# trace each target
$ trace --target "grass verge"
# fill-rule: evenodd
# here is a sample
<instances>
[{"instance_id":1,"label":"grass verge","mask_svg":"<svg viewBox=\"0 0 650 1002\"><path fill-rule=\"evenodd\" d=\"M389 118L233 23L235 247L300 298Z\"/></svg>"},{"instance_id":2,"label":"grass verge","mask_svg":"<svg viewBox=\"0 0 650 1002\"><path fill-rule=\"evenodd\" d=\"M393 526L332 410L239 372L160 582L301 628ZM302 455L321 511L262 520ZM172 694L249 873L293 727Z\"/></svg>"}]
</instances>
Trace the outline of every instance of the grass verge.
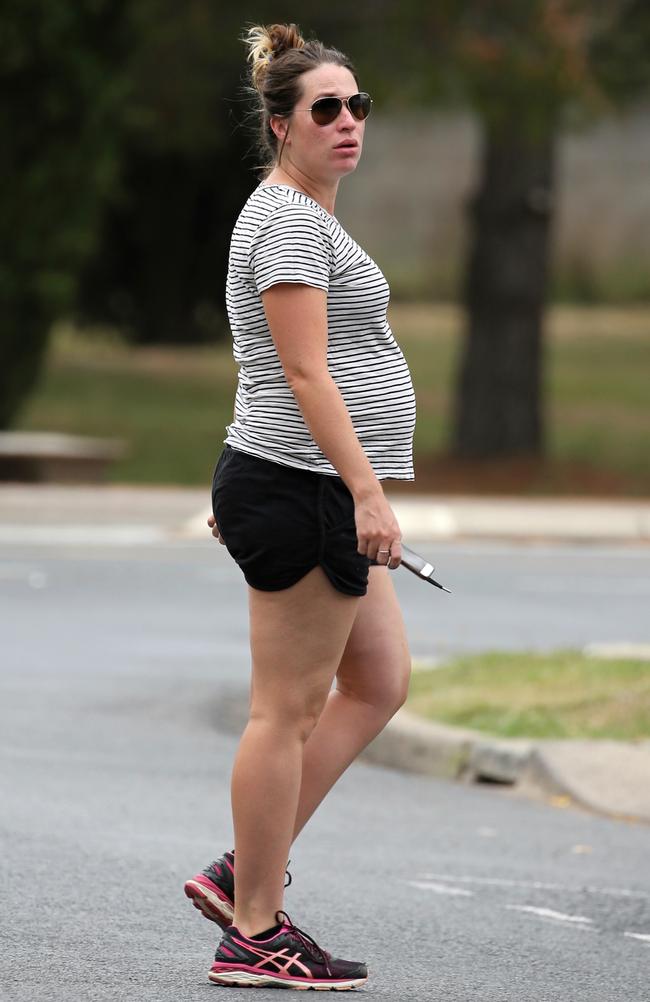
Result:
<instances>
[{"instance_id":1,"label":"grass verge","mask_svg":"<svg viewBox=\"0 0 650 1002\"><path fill-rule=\"evenodd\" d=\"M391 484L391 489L456 493L563 494L614 496L650 496L650 424L647 418L647 373L650 369L650 309L592 309L559 307L548 311L544 381L548 455L542 462L451 462L443 457L450 437L454 380L461 346L463 318L458 307L397 304L391 307L390 322L411 368L416 390L415 484ZM21 428L124 438L130 453L110 470L110 478L117 482L206 484L231 419L237 371L229 342L208 348L131 348L110 332L80 333L62 325L56 330L43 376L17 424Z\"/></svg>"},{"instance_id":2,"label":"grass verge","mask_svg":"<svg viewBox=\"0 0 650 1002\"><path fill-rule=\"evenodd\" d=\"M485 732L503 737L560 738L604 738L631 740L650 738L650 663L641 660L592 658L574 650L561 650L552 653L512 652L496 651L456 658L439 668L415 671L412 677L407 709L428 719Z\"/></svg>"}]
</instances>

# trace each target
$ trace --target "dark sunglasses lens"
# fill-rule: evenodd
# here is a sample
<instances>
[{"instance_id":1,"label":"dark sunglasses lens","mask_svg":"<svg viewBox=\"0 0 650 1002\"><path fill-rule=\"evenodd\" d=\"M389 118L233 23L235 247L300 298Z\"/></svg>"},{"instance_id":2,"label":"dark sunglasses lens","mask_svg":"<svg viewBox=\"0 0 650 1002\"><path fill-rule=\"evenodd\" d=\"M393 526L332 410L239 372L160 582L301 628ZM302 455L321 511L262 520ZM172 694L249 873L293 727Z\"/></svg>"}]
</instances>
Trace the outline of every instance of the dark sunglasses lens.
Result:
<instances>
[{"instance_id":1,"label":"dark sunglasses lens","mask_svg":"<svg viewBox=\"0 0 650 1002\"><path fill-rule=\"evenodd\" d=\"M349 100L349 108L354 117L359 120L363 120L367 118L370 112L372 102L369 94L363 92L352 96Z\"/></svg>"},{"instance_id":2,"label":"dark sunglasses lens","mask_svg":"<svg viewBox=\"0 0 650 1002\"><path fill-rule=\"evenodd\" d=\"M334 121L340 112L342 107L342 103L340 99L335 97L328 97L317 100L313 105L311 111L314 122L319 125L325 125Z\"/></svg>"}]
</instances>

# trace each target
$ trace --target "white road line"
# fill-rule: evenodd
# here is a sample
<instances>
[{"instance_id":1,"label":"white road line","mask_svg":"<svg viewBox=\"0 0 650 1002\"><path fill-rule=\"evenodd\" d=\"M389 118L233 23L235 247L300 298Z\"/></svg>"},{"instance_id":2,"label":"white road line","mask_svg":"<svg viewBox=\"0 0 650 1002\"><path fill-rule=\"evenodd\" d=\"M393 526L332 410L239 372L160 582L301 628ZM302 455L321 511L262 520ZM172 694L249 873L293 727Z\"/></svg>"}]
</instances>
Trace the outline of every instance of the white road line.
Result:
<instances>
[{"instance_id":1,"label":"white road line","mask_svg":"<svg viewBox=\"0 0 650 1002\"><path fill-rule=\"evenodd\" d=\"M520 911L533 914L543 918L551 919L565 923L573 923L581 925L592 925L592 919L582 916L576 916L563 913L551 909L522 905L514 905L510 904L505 906L507 909Z\"/></svg>"},{"instance_id":2,"label":"white road line","mask_svg":"<svg viewBox=\"0 0 650 1002\"><path fill-rule=\"evenodd\" d=\"M440 894L451 896L465 896L467 897L474 896L474 892L461 888L452 887L450 885L419 881L407 881L408 884L421 890L425 890Z\"/></svg>"},{"instance_id":3,"label":"white road line","mask_svg":"<svg viewBox=\"0 0 650 1002\"><path fill-rule=\"evenodd\" d=\"M622 888L616 888L598 887L591 885L572 887L566 884L537 881L527 881L502 878L496 878L465 875L452 875L432 873L425 873L418 875L422 881L447 881L455 883L471 883L490 886L517 887L526 889L559 890L571 893L588 893L627 898L636 898L646 900L650 898L650 893Z\"/></svg>"},{"instance_id":4,"label":"white road line","mask_svg":"<svg viewBox=\"0 0 650 1002\"><path fill-rule=\"evenodd\" d=\"M625 931L624 936L632 938L645 942L650 943L650 934L642 934Z\"/></svg>"}]
</instances>

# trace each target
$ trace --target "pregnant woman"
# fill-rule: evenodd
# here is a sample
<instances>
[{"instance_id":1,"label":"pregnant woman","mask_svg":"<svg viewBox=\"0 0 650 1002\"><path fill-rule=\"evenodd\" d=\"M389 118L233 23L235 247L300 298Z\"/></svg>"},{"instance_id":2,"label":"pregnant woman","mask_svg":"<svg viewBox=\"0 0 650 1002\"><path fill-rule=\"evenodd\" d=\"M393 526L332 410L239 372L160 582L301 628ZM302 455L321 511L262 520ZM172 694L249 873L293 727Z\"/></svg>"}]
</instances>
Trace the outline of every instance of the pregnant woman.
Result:
<instances>
[{"instance_id":1,"label":"pregnant woman","mask_svg":"<svg viewBox=\"0 0 650 1002\"><path fill-rule=\"evenodd\" d=\"M218 984L343 990L364 984L368 973L364 963L335 958L294 925L282 908L289 847L342 773L386 724L406 698L411 660L402 617L389 572L401 563L400 528L382 489L383 480L413 480L414 393L408 366L385 317L390 291L380 268L340 225L334 213L338 184L358 166L371 101L347 56L316 41L305 41L294 24L251 27L245 34L261 142L267 161L262 178L241 211L232 234L227 284L227 306L239 376L234 415L212 479L213 531L241 568L248 586L252 670L250 717L240 742L232 774L234 847L185 884L185 893L202 912L224 929L208 979Z\"/></svg>"}]
</instances>

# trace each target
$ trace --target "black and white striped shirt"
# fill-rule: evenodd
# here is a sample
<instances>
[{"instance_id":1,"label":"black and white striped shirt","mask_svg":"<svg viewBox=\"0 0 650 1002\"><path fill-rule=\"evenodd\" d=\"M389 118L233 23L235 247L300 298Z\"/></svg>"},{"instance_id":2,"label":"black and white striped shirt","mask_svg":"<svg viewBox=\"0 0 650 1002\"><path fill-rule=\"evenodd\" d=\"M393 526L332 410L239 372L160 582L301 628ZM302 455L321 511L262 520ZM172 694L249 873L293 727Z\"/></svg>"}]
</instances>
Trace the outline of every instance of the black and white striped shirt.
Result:
<instances>
[{"instance_id":1,"label":"black and white striped shirt","mask_svg":"<svg viewBox=\"0 0 650 1002\"><path fill-rule=\"evenodd\" d=\"M407 363L394 338L386 314L390 294L388 284L376 264L325 209L305 194L284 184L258 185L243 207L232 234L226 292L227 309L233 338L233 354L239 368L234 421L228 427L225 442L234 448L282 464L331 475L339 475L310 434L296 400L288 384L265 317L261 293L278 282L302 283L327 291L328 333L327 367L344 400L358 439L378 479L414 480L412 446L416 412L414 391Z\"/></svg>"}]
</instances>

